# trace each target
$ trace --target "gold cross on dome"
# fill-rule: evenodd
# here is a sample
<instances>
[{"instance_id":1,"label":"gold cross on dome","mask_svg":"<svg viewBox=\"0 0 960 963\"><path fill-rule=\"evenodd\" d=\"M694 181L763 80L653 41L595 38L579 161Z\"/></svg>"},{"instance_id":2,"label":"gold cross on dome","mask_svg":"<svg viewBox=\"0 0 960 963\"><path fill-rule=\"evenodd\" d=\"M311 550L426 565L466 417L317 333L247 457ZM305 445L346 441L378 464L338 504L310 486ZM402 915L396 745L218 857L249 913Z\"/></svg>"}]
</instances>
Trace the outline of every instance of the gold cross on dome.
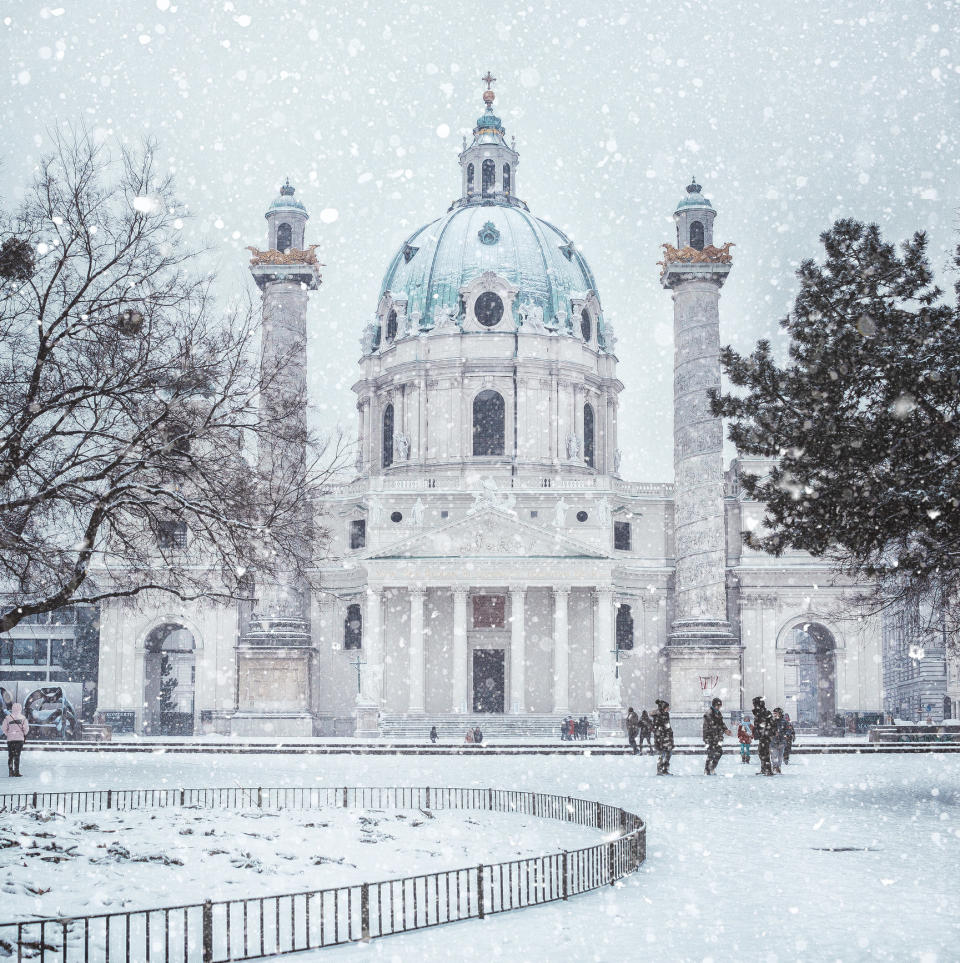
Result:
<instances>
[{"instance_id":1,"label":"gold cross on dome","mask_svg":"<svg viewBox=\"0 0 960 963\"><path fill-rule=\"evenodd\" d=\"M493 77L490 71L488 69L486 76L482 77L481 81L487 84L487 89L490 90L493 84L497 78Z\"/></svg>"}]
</instances>

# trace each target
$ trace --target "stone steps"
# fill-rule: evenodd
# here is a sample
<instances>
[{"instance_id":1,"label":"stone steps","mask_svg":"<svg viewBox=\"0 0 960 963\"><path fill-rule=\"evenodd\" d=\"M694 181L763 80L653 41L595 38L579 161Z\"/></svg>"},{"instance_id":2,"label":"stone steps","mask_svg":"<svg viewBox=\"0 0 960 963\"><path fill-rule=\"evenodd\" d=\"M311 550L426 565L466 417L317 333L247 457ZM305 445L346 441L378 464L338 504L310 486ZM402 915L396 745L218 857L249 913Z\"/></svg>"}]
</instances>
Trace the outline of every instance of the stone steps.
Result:
<instances>
[{"instance_id":1,"label":"stone steps","mask_svg":"<svg viewBox=\"0 0 960 963\"><path fill-rule=\"evenodd\" d=\"M436 726L440 739L464 741L467 728L480 727L485 739L540 738L550 742L559 741L561 716L550 714L503 715L498 714L475 713L459 715L419 715L383 714L379 722L381 737L388 738L428 740L431 727ZM596 727L596 719L591 716L586 716L592 725Z\"/></svg>"}]
</instances>

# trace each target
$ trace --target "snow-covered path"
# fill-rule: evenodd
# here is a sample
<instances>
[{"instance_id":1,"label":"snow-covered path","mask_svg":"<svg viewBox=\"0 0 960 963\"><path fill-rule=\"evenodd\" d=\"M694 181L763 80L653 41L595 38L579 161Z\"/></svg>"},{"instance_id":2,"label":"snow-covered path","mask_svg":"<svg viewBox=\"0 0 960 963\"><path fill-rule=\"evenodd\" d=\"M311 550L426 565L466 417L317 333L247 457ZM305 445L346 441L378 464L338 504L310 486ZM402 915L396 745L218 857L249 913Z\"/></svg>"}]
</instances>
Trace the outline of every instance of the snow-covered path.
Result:
<instances>
[{"instance_id":1,"label":"snow-covered path","mask_svg":"<svg viewBox=\"0 0 960 963\"><path fill-rule=\"evenodd\" d=\"M452 960L611 960L658 958L662 960L897 960L948 961L960 958L960 915L955 882L960 851L960 756L798 756L780 778L760 779L728 752L716 778L703 777L700 757L676 758L672 778L655 778L651 757L488 757L433 758L244 756L30 755L15 789L230 785L477 785L567 793L621 805L642 815L648 822L648 859L642 871L619 887L554 905L301 956L295 959Z\"/></svg>"}]
</instances>

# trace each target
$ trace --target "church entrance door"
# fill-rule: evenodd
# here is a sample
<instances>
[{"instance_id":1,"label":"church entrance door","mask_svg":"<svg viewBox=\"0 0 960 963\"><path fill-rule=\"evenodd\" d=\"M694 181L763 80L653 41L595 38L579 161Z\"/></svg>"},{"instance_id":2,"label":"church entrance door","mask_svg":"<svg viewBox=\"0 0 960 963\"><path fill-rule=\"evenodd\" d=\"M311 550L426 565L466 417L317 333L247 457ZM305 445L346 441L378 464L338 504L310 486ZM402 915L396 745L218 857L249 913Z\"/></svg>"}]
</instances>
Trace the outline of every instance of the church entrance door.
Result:
<instances>
[{"instance_id":1,"label":"church entrance door","mask_svg":"<svg viewBox=\"0 0 960 963\"><path fill-rule=\"evenodd\" d=\"M504 649L474 649L473 654L473 711L479 713L504 713L504 692L505 682Z\"/></svg>"}]
</instances>

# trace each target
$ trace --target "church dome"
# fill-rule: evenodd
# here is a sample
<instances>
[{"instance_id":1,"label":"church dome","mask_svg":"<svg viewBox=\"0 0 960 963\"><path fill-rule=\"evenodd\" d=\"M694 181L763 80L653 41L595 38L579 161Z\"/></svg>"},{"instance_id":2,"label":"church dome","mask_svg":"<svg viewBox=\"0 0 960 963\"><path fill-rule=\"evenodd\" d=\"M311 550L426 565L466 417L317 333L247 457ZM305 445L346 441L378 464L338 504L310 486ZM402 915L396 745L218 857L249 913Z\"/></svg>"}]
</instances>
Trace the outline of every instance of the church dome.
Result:
<instances>
[{"instance_id":1,"label":"church dome","mask_svg":"<svg viewBox=\"0 0 960 963\"><path fill-rule=\"evenodd\" d=\"M493 205L459 207L413 233L398 250L386 272L379 295L390 294L393 299L406 298L408 316L418 313L422 326L428 326L438 307L460 313L460 290L485 272L492 272L519 289L516 304L531 303L540 306L546 323L560 316L570 319L572 299L583 301L596 292L596 282L585 258L561 230L517 207Z\"/></svg>"}]
</instances>

